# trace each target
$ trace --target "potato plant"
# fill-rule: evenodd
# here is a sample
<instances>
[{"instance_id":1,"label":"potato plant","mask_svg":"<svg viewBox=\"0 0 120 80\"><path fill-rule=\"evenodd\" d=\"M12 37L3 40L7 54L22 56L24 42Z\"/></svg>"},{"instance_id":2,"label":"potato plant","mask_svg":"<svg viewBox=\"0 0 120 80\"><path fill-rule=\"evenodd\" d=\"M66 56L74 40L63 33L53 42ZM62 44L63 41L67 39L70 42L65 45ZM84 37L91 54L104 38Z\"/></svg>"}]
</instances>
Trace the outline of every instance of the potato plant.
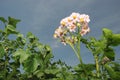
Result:
<instances>
[{"instance_id":1,"label":"potato plant","mask_svg":"<svg viewBox=\"0 0 120 80\"><path fill-rule=\"evenodd\" d=\"M80 62L80 64L71 66L69 66L64 62L60 60L56 61L53 60L54 54L53 56L51 48L49 45L41 43L37 37L29 31L27 34L28 35L24 35L17 30L17 25L20 20L10 17L8 17L8 19L3 18L5 17L0 17L0 24L2 28L0 30L0 80L119 80L120 78L120 62L116 62L115 59L115 53L116 55L114 48L115 47L120 45L120 34L115 34L110 30L106 28L103 28L103 34L101 38L99 40L93 37L88 38L84 38L84 35L88 33L89 32L89 28L87 23L83 23L85 19L81 19L81 20L80 24L79 22L73 24L79 27L76 28L78 32L74 32L75 26L67 27L69 28L64 28L64 32L62 32L63 27L60 31L60 27L55 33L54 36L55 38L59 38L62 43L67 46L68 44L72 48ZM82 58L80 54L80 47L82 42L85 46L86 44L86 49L90 50L94 58L94 64L89 63L87 64L83 63ZM64 19L61 23L62 26L66 26L65 25ZM75 20L76 16L72 15ZM86 21L88 22L91 20L87 19ZM85 33L84 30L85 30L87 31ZM67 19L70 21L71 17L70 19ZM87 18L89 18L88 15ZM84 26L83 27L83 28L80 27ZM81 31L82 28L83 31ZM69 29L70 31L67 30Z\"/></svg>"}]
</instances>

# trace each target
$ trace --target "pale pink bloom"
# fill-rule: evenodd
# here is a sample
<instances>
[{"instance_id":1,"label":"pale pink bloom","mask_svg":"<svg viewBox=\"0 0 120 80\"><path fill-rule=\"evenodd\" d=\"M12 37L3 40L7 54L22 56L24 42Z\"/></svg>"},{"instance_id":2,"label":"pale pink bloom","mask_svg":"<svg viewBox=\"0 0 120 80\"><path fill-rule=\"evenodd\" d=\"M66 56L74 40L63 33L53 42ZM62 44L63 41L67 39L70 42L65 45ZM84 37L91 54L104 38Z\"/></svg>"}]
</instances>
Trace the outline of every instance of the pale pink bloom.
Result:
<instances>
[{"instance_id":1,"label":"pale pink bloom","mask_svg":"<svg viewBox=\"0 0 120 80\"><path fill-rule=\"evenodd\" d=\"M88 27L88 23L86 23L88 22L84 23L84 25L83 25L80 33L81 35L82 36L88 33L89 31L90 33L90 28Z\"/></svg>"},{"instance_id":2,"label":"pale pink bloom","mask_svg":"<svg viewBox=\"0 0 120 80\"><path fill-rule=\"evenodd\" d=\"M90 33L90 28L88 26L86 29L82 28L80 34L82 35L80 36L86 35L89 31Z\"/></svg>"},{"instance_id":3,"label":"pale pink bloom","mask_svg":"<svg viewBox=\"0 0 120 80\"><path fill-rule=\"evenodd\" d=\"M63 32L62 28L58 27L60 28L57 28L55 31L56 36L60 37L63 36Z\"/></svg>"},{"instance_id":4,"label":"pale pink bloom","mask_svg":"<svg viewBox=\"0 0 120 80\"><path fill-rule=\"evenodd\" d=\"M61 44L62 42L65 46L67 43L67 41L72 43L75 44L73 43L77 41L77 37L76 39L74 35L73 39L71 35L69 35L73 32L76 32L76 29L80 29L80 32L79 32L81 36L86 35L89 31L90 33L90 28L88 26L89 21L90 23L89 15L83 14L81 14L73 12L71 15L65 18L60 21L60 25L58 29L56 29L54 34L54 38L59 38L61 40ZM79 26L79 28L76 27Z\"/></svg>"},{"instance_id":5,"label":"pale pink bloom","mask_svg":"<svg viewBox=\"0 0 120 80\"><path fill-rule=\"evenodd\" d=\"M60 24L63 26L68 26L68 18L67 17L63 19L60 21Z\"/></svg>"},{"instance_id":6,"label":"pale pink bloom","mask_svg":"<svg viewBox=\"0 0 120 80\"><path fill-rule=\"evenodd\" d=\"M61 23L60 21L61 26L66 27L72 24L74 19L71 17L67 17L63 19L62 18Z\"/></svg>"},{"instance_id":7,"label":"pale pink bloom","mask_svg":"<svg viewBox=\"0 0 120 80\"><path fill-rule=\"evenodd\" d=\"M70 17L65 18L67 19L67 22L66 27L68 27L72 25L73 25L73 21L74 19Z\"/></svg>"},{"instance_id":8,"label":"pale pink bloom","mask_svg":"<svg viewBox=\"0 0 120 80\"><path fill-rule=\"evenodd\" d=\"M88 30L87 28L86 33L90 32L90 28L88 26Z\"/></svg>"},{"instance_id":9,"label":"pale pink bloom","mask_svg":"<svg viewBox=\"0 0 120 80\"><path fill-rule=\"evenodd\" d=\"M81 14L79 17L80 21L82 22L83 21L89 23L90 21L89 16L85 14Z\"/></svg>"},{"instance_id":10,"label":"pale pink bloom","mask_svg":"<svg viewBox=\"0 0 120 80\"><path fill-rule=\"evenodd\" d=\"M70 23L74 20L73 19L72 17L66 17L68 23Z\"/></svg>"},{"instance_id":11,"label":"pale pink bloom","mask_svg":"<svg viewBox=\"0 0 120 80\"><path fill-rule=\"evenodd\" d=\"M77 25L75 25L72 23L67 27L70 32L75 32L76 26Z\"/></svg>"},{"instance_id":12,"label":"pale pink bloom","mask_svg":"<svg viewBox=\"0 0 120 80\"><path fill-rule=\"evenodd\" d=\"M80 15L81 14L73 12L70 16L71 17L74 19L78 18Z\"/></svg>"},{"instance_id":13,"label":"pale pink bloom","mask_svg":"<svg viewBox=\"0 0 120 80\"><path fill-rule=\"evenodd\" d=\"M79 22L79 18L80 14L78 13L73 12L70 16L70 18L73 18L73 22L72 20L73 23Z\"/></svg>"}]
</instances>

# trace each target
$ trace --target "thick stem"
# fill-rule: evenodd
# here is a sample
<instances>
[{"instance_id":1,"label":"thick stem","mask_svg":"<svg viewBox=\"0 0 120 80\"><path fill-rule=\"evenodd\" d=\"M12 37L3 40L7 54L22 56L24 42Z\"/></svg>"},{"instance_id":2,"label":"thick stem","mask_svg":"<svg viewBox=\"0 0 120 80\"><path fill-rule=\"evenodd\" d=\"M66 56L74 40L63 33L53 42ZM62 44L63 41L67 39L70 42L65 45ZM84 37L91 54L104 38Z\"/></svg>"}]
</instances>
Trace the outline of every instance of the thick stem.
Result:
<instances>
[{"instance_id":1,"label":"thick stem","mask_svg":"<svg viewBox=\"0 0 120 80\"><path fill-rule=\"evenodd\" d=\"M82 58L80 52L80 41L81 37L79 36L78 35L78 40L77 49L79 57L80 62L82 66L82 70L83 69L86 76L87 76L87 75L86 68L85 70L84 64L82 60Z\"/></svg>"},{"instance_id":2,"label":"thick stem","mask_svg":"<svg viewBox=\"0 0 120 80\"><path fill-rule=\"evenodd\" d=\"M83 65L83 63L80 53L80 35L78 38L77 51L77 53L79 56L80 63Z\"/></svg>"},{"instance_id":3,"label":"thick stem","mask_svg":"<svg viewBox=\"0 0 120 80\"><path fill-rule=\"evenodd\" d=\"M99 70L100 72L99 68L98 57L97 56L93 56L95 57L96 69L97 77L101 77L100 76Z\"/></svg>"}]
</instances>

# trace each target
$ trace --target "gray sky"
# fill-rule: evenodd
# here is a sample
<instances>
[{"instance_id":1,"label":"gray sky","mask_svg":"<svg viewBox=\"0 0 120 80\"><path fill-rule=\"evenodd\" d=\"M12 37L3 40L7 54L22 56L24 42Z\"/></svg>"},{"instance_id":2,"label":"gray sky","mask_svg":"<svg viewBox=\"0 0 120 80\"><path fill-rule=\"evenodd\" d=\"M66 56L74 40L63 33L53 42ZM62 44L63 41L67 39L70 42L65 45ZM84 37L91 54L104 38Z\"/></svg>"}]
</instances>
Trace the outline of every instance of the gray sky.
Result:
<instances>
[{"instance_id":1,"label":"gray sky","mask_svg":"<svg viewBox=\"0 0 120 80\"><path fill-rule=\"evenodd\" d=\"M69 46L65 46L63 45L59 42L56 41L58 40L53 39L53 35L54 31L59 25L60 20L67 16L68 16L73 12L78 12L82 14L84 13L89 15L91 20L89 24L91 31L88 35L89 36L95 36L97 39L102 33L102 28L105 27L113 30L114 33L120 33L120 8L120 0L0 0L0 16L2 16L6 18L9 16L19 19L21 19L21 21L18 25L18 30L22 32L21 33L25 34L30 31L40 38L40 41L45 44L49 44L52 48L54 56L54 60L56 60L60 59L70 65L75 65L79 63L75 55ZM86 63L91 62L93 61L91 53L82 45L81 47L82 49L81 54L84 62ZM117 49L120 49L120 47L118 47L114 49L117 53L117 55L116 56L120 58L120 51Z\"/></svg>"}]
</instances>

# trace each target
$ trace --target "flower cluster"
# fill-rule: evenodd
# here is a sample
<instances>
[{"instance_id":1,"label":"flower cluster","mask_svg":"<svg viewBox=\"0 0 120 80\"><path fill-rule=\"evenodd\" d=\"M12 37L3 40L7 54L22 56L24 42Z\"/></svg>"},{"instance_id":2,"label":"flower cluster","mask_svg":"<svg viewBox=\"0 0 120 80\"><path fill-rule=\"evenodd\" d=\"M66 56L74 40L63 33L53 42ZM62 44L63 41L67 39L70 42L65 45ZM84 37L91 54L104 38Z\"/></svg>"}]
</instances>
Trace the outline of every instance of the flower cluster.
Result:
<instances>
[{"instance_id":1,"label":"flower cluster","mask_svg":"<svg viewBox=\"0 0 120 80\"><path fill-rule=\"evenodd\" d=\"M73 12L70 16L65 18L60 21L60 26L56 29L54 34L54 38L59 38L60 39L62 43L66 44L68 42L75 43L77 40L76 33L78 36L78 34L82 36L86 34L90 31L90 27L89 29L88 24L90 21L89 16L85 14L74 13Z\"/></svg>"}]
</instances>

